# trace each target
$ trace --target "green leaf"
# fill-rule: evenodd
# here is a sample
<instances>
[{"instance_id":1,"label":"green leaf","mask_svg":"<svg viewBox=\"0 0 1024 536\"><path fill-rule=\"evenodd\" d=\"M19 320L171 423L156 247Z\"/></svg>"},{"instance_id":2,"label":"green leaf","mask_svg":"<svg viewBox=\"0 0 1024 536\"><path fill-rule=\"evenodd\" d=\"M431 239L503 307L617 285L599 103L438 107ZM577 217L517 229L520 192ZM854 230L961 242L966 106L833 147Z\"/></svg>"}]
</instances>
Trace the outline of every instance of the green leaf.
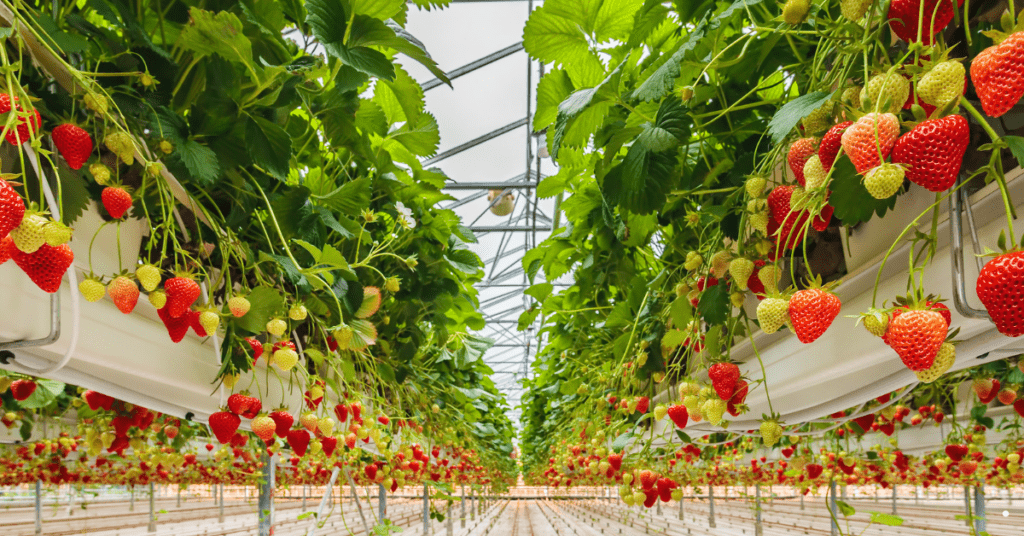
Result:
<instances>
[{"instance_id":1,"label":"green leaf","mask_svg":"<svg viewBox=\"0 0 1024 536\"><path fill-rule=\"evenodd\" d=\"M421 86L401 67L396 67L396 76L394 80L378 80L374 88L373 101L379 105L387 118L389 125L404 121L416 124L424 105L424 94Z\"/></svg>"},{"instance_id":2,"label":"green leaf","mask_svg":"<svg viewBox=\"0 0 1024 536\"><path fill-rule=\"evenodd\" d=\"M382 52L363 46L351 45L368 35L383 35L378 33L381 27L388 29L377 19L364 15L358 15L352 18L352 31L348 29L350 17L346 11L344 3L338 0L306 0L307 15L306 22L310 25L313 35L320 43L328 54L337 58L346 64L358 70L379 78L390 80L395 78L395 70L390 60ZM348 32L350 41L348 46L344 43Z\"/></svg>"},{"instance_id":3,"label":"green leaf","mask_svg":"<svg viewBox=\"0 0 1024 536\"><path fill-rule=\"evenodd\" d=\"M285 302L283 296L274 288L263 286L258 286L251 291L247 297L251 306L247 314L236 320L238 327L243 330L255 334L266 332L266 324L275 313L283 310Z\"/></svg>"},{"instance_id":4,"label":"green leaf","mask_svg":"<svg viewBox=\"0 0 1024 536\"><path fill-rule=\"evenodd\" d=\"M278 125L260 117L250 115L247 119L245 137L246 149L254 162L276 178L284 181L287 177L291 155L291 139L285 130Z\"/></svg>"},{"instance_id":5,"label":"green leaf","mask_svg":"<svg viewBox=\"0 0 1024 536\"><path fill-rule=\"evenodd\" d=\"M724 324L728 318L731 305L728 292L724 284L721 284L709 287L701 293L701 297L697 307L698 311L708 324Z\"/></svg>"},{"instance_id":6,"label":"green leaf","mask_svg":"<svg viewBox=\"0 0 1024 536\"><path fill-rule=\"evenodd\" d=\"M847 503L840 500L835 500L836 504L839 508L840 511L844 517L848 517L856 514L856 512L854 508Z\"/></svg>"},{"instance_id":7,"label":"green leaf","mask_svg":"<svg viewBox=\"0 0 1024 536\"><path fill-rule=\"evenodd\" d=\"M350 359L344 359L339 362L344 376L347 382L352 382L356 380L356 372L354 364Z\"/></svg>"},{"instance_id":8,"label":"green leaf","mask_svg":"<svg viewBox=\"0 0 1024 536\"><path fill-rule=\"evenodd\" d=\"M1009 147L1012 153L1017 160L1020 166L1024 166L1024 138L1017 136L1012 136L1008 135L1002 137Z\"/></svg>"},{"instance_id":9,"label":"green leaf","mask_svg":"<svg viewBox=\"0 0 1024 536\"><path fill-rule=\"evenodd\" d=\"M37 386L36 390L25 400L18 402L21 408L26 409L37 409L44 408L55 402L57 397L64 391L65 383L42 379L35 380Z\"/></svg>"},{"instance_id":10,"label":"green leaf","mask_svg":"<svg viewBox=\"0 0 1024 536\"><path fill-rule=\"evenodd\" d=\"M871 515L871 523L878 523L889 526L901 526L904 521L901 517L893 515L876 512L869 512Z\"/></svg>"},{"instance_id":11,"label":"green leaf","mask_svg":"<svg viewBox=\"0 0 1024 536\"><path fill-rule=\"evenodd\" d=\"M614 441L612 445L612 449L617 452L621 451L628 445L630 441L633 437L631 432L625 432L617 437Z\"/></svg>"},{"instance_id":12,"label":"green leaf","mask_svg":"<svg viewBox=\"0 0 1024 536\"><path fill-rule=\"evenodd\" d=\"M524 294L533 297L537 300L542 302L546 297L550 295L554 288L551 283L543 282L545 283L538 283L533 285L523 292Z\"/></svg>"},{"instance_id":13,"label":"green leaf","mask_svg":"<svg viewBox=\"0 0 1024 536\"><path fill-rule=\"evenodd\" d=\"M692 306L689 300L684 296L675 299L672 303L670 309L670 316L675 327L682 330L686 328L692 319Z\"/></svg>"},{"instance_id":14,"label":"green leaf","mask_svg":"<svg viewBox=\"0 0 1024 536\"><path fill-rule=\"evenodd\" d=\"M314 196L315 200L321 204L350 217L357 217L362 210L369 207L371 191L369 178L360 178L346 183L324 196Z\"/></svg>"},{"instance_id":15,"label":"green leaf","mask_svg":"<svg viewBox=\"0 0 1024 536\"><path fill-rule=\"evenodd\" d=\"M407 123L397 130L391 133L389 137L397 141L416 156L430 156L436 153L440 138L437 122L430 113L424 112L419 115L415 124Z\"/></svg>"},{"instance_id":16,"label":"green leaf","mask_svg":"<svg viewBox=\"0 0 1024 536\"><path fill-rule=\"evenodd\" d=\"M52 18L48 14L38 13L38 15L33 15L35 22L41 27L43 36L48 37L51 44L56 46L60 50L66 54L75 54L85 52L89 45L89 41L79 35L68 33L60 29Z\"/></svg>"},{"instance_id":17,"label":"green leaf","mask_svg":"<svg viewBox=\"0 0 1024 536\"><path fill-rule=\"evenodd\" d=\"M71 226L81 216L91 199L86 188L86 182L81 175L72 171L65 165L61 165L57 167L61 185L60 214L62 223Z\"/></svg>"},{"instance_id":18,"label":"green leaf","mask_svg":"<svg viewBox=\"0 0 1024 536\"><path fill-rule=\"evenodd\" d=\"M819 108L832 97L834 93L827 93L820 91L817 91L798 97L788 102L778 110L768 125L768 131L773 143L779 144L796 126L803 118Z\"/></svg>"},{"instance_id":19,"label":"green leaf","mask_svg":"<svg viewBox=\"0 0 1024 536\"><path fill-rule=\"evenodd\" d=\"M834 215L845 225L851 226L869 220L876 214L880 217L885 215L887 211L895 206L897 195L883 200L876 199L865 189L860 175L856 173L852 163L844 154L835 160L830 186L831 194L828 201L834 208Z\"/></svg>"},{"instance_id":20,"label":"green leaf","mask_svg":"<svg viewBox=\"0 0 1024 536\"><path fill-rule=\"evenodd\" d=\"M351 5L355 14L360 15L365 15L379 19L384 20L391 18L398 14L402 9L406 0L352 0Z\"/></svg>"},{"instance_id":21,"label":"green leaf","mask_svg":"<svg viewBox=\"0 0 1024 536\"><path fill-rule=\"evenodd\" d=\"M622 63L600 83L594 87L580 90L571 94L559 104L555 124L555 129L552 144L552 156L557 158L559 149L570 125L583 112L594 104L614 100L621 71Z\"/></svg>"},{"instance_id":22,"label":"green leaf","mask_svg":"<svg viewBox=\"0 0 1024 536\"><path fill-rule=\"evenodd\" d=\"M211 148L190 139L176 145L173 155L178 158L188 171L190 176L199 186L208 187L213 185L220 174L219 164L216 154Z\"/></svg>"},{"instance_id":23,"label":"green leaf","mask_svg":"<svg viewBox=\"0 0 1024 536\"><path fill-rule=\"evenodd\" d=\"M679 329L672 329L667 332L662 339L662 345L670 349L674 349L686 339L687 335L686 333Z\"/></svg>"},{"instance_id":24,"label":"green leaf","mask_svg":"<svg viewBox=\"0 0 1024 536\"><path fill-rule=\"evenodd\" d=\"M546 4L532 12L525 26L523 43L526 51L533 57L545 63L551 63L557 66L570 63L589 53L589 46L586 35L578 23L558 15L550 4Z\"/></svg>"},{"instance_id":25,"label":"green leaf","mask_svg":"<svg viewBox=\"0 0 1024 536\"><path fill-rule=\"evenodd\" d=\"M209 54L216 54L229 61L251 64L253 56L251 43L244 33L242 23L235 14L229 11L221 11L216 13L193 7L189 11L190 22L183 29L177 43L182 47L193 52L198 59Z\"/></svg>"},{"instance_id":26,"label":"green leaf","mask_svg":"<svg viewBox=\"0 0 1024 536\"><path fill-rule=\"evenodd\" d=\"M573 91L574 87L566 71L561 69L555 69L541 78L536 90L537 108L534 117L533 127L535 131L539 131L554 122L558 113L559 104L567 98Z\"/></svg>"}]
</instances>

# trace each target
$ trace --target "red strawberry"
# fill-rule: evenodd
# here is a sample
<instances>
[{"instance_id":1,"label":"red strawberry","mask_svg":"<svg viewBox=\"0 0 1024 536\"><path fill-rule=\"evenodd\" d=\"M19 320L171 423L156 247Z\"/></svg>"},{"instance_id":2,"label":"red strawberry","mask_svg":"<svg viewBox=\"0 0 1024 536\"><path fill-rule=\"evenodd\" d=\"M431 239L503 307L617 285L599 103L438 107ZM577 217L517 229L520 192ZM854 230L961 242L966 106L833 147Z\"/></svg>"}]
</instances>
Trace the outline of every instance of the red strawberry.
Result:
<instances>
[{"instance_id":1,"label":"red strawberry","mask_svg":"<svg viewBox=\"0 0 1024 536\"><path fill-rule=\"evenodd\" d=\"M13 398L17 401L24 401L35 392L37 385L33 380L18 379L20 380L14 380L10 385L10 390Z\"/></svg>"},{"instance_id":2,"label":"red strawberry","mask_svg":"<svg viewBox=\"0 0 1024 536\"><path fill-rule=\"evenodd\" d=\"M227 406L230 411L235 414L238 415L242 414L249 406L248 398L246 395L239 393L232 393L227 400Z\"/></svg>"},{"instance_id":3,"label":"red strawberry","mask_svg":"<svg viewBox=\"0 0 1024 536\"><path fill-rule=\"evenodd\" d=\"M164 324L172 341L176 343L181 341L187 333L190 326L189 319L187 315L176 318L171 317L168 311L168 307L167 306L157 310L158 315Z\"/></svg>"},{"instance_id":4,"label":"red strawberry","mask_svg":"<svg viewBox=\"0 0 1024 536\"><path fill-rule=\"evenodd\" d=\"M814 138L802 138L793 142L790 147L787 157L788 164L797 182L803 187L805 183L805 179L803 169L805 163L816 151L816 144L817 140Z\"/></svg>"},{"instance_id":5,"label":"red strawberry","mask_svg":"<svg viewBox=\"0 0 1024 536\"><path fill-rule=\"evenodd\" d=\"M331 457L337 446L337 438L332 436L330 437L322 437L320 440L323 452L328 458Z\"/></svg>"},{"instance_id":6,"label":"red strawberry","mask_svg":"<svg viewBox=\"0 0 1024 536\"><path fill-rule=\"evenodd\" d=\"M1 265L8 261L12 255L12 251L17 248L15 247L13 239L9 236L0 239L0 265Z\"/></svg>"},{"instance_id":7,"label":"red strawberry","mask_svg":"<svg viewBox=\"0 0 1024 536\"><path fill-rule=\"evenodd\" d=\"M240 418L236 415L227 411L221 411L211 415L209 419L209 425L220 443L225 444L230 443L240 425Z\"/></svg>"},{"instance_id":8,"label":"red strawberry","mask_svg":"<svg viewBox=\"0 0 1024 536\"><path fill-rule=\"evenodd\" d=\"M35 253L27 254L16 248L9 248L12 257L15 262L29 277L43 292L54 293L59 290L63 276L74 260L74 255L68 244L63 244L55 247L44 243Z\"/></svg>"},{"instance_id":9,"label":"red strawberry","mask_svg":"<svg viewBox=\"0 0 1024 536\"><path fill-rule=\"evenodd\" d=\"M55 146L67 162L71 169L78 170L87 161L93 150L93 141L87 131L74 124L66 123L54 128L51 134Z\"/></svg>"},{"instance_id":10,"label":"red strawberry","mask_svg":"<svg viewBox=\"0 0 1024 536\"><path fill-rule=\"evenodd\" d=\"M727 401L731 399L734 393L740 376L740 372L738 366L732 363L727 363L726 362L713 364L708 371L708 375L717 394L721 399Z\"/></svg>"},{"instance_id":11,"label":"red strawberry","mask_svg":"<svg viewBox=\"0 0 1024 536\"><path fill-rule=\"evenodd\" d=\"M915 183L933 192L941 192L951 188L956 181L969 140L969 127L966 119L958 115L951 115L936 119L926 120L898 139L892 152L892 163L904 164L906 177Z\"/></svg>"},{"instance_id":12,"label":"red strawberry","mask_svg":"<svg viewBox=\"0 0 1024 536\"><path fill-rule=\"evenodd\" d=\"M683 429L688 425L688 411L684 405L681 404L669 406L667 415L678 428Z\"/></svg>"},{"instance_id":13,"label":"red strawberry","mask_svg":"<svg viewBox=\"0 0 1024 536\"><path fill-rule=\"evenodd\" d=\"M304 456L310 441L310 435L306 430L300 429L287 431L287 442L295 454L300 457Z\"/></svg>"},{"instance_id":14,"label":"red strawberry","mask_svg":"<svg viewBox=\"0 0 1024 536\"><path fill-rule=\"evenodd\" d=\"M823 137L818 150L818 156L826 172L830 171L841 147L842 136L846 129L854 123L851 121L847 121L832 126Z\"/></svg>"},{"instance_id":15,"label":"red strawberry","mask_svg":"<svg viewBox=\"0 0 1024 536\"><path fill-rule=\"evenodd\" d=\"M976 390L979 400L983 404L988 404L997 396L1000 389L1000 382L995 379L990 379L988 385L988 391Z\"/></svg>"},{"instance_id":16,"label":"red strawberry","mask_svg":"<svg viewBox=\"0 0 1024 536\"><path fill-rule=\"evenodd\" d=\"M657 475L649 470L644 470L639 473L639 482L643 490L650 490L654 488L656 484Z\"/></svg>"},{"instance_id":17,"label":"red strawberry","mask_svg":"<svg viewBox=\"0 0 1024 536\"><path fill-rule=\"evenodd\" d=\"M607 459L610 466L615 472L621 469L622 461L622 454L612 454L608 455Z\"/></svg>"},{"instance_id":18,"label":"red strawberry","mask_svg":"<svg viewBox=\"0 0 1024 536\"><path fill-rule=\"evenodd\" d=\"M792 249L802 242L805 236L805 228L810 215L805 209L791 210L791 200L795 186L788 185L775 187L769 194L767 200L771 215L771 219L777 222L778 228L777 234L769 226L769 234L776 237L781 243L783 251Z\"/></svg>"},{"instance_id":19,"label":"red strawberry","mask_svg":"<svg viewBox=\"0 0 1024 536\"><path fill-rule=\"evenodd\" d=\"M368 479L372 481L376 478L377 472L377 466L373 464L370 464L364 467L364 473Z\"/></svg>"},{"instance_id":20,"label":"red strawberry","mask_svg":"<svg viewBox=\"0 0 1024 536\"><path fill-rule=\"evenodd\" d=\"M636 411L640 413L646 413L649 407L649 398L645 396L640 396L637 402Z\"/></svg>"},{"instance_id":21,"label":"red strawberry","mask_svg":"<svg viewBox=\"0 0 1024 536\"><path fill-rule=\"evenodd\" d=\"M970 74L985 113L992 117L1000 117L1014 107L1024 94L1024 32L1018 32L1011 35L1000 44L988 47L975 57L970 68Z\"/></svg>"},{"instance_id":22,"label":"red strawberry","mask_svg":"<svg viewBox=\"0 0 1024 536\"><path fill-rule=\"evenodd\" d=\"M334 409L335 415L339 423L343 423L347 420L349 411L347 405L343 404L337 404Z\"/></svg>"},{"instance_id":23,"label":"red strawberry","mask_svg":"<svg viewBox=\"0 0 1024 536\"><path fill-rule=\"evenodd\" d=\"M897 353L903 362L910 370L917 371L926 370L932 366L939 349L947 334L947 324L940 313L930 310L913 309L905 311L891 320L886 334L889 344Z\"/></svg>"},{"instance_id":24,"label":"red strawberry","mask_svg":"<svg viewBox=\"0 0 1024 536\"><path fill-rule=\"evenodd\" d=\"M41 117L38 110L33 110L26 119L24 115L23 107L19 104L12 105L12 99L10 95L0 93L0 114L5 114L14 111L18 112L18 116L15 127L8 129L5 135L6 140L13 145L18 145L31 139L31 133L39 130L41 123ZM14 97L13 102L17 103L19 97Z\"/></svg>"},{"instance_id":25,"label":"red strawberry","mask_svg":"<svg viewBox=\"0 0 1024 536\"><path fill-rule=\"evenodd\" d=\"M813 480L817 478L822 474L824 467L819 464L808 464L804 467L810 480Z\"/></svg>"},{"instance_id":26,"label":"red strawberry","mask_svg":"<svg viewBox=\"0 0 1024 536\"><path fill-rule=\"evenodd\" d=\"M113 219L120 219L132 205L132 199L130 194L122 188L114 186L108 186L101 192L101 199L105 209Z\"/></svg>"},{"instance_id":27,"label":"red strawberry","mask_svg":"<svg viewBox=\"0 0 1024 536\"><path fill-rule=\"evenodd\" d=\"M5 239L8 235L10 231L18 227L22 222L26 208L24 201L8 182L4 178L0 178L0 239Z\"/></svg>"},{"instance_id":28,"label":"red strawberry","mask_svg":"<svg viewBox=\"0 0 1024 536\"><path fill-rule=\"evenodd\" d=\"M800 341L804 343L812 343L825 332L840 312L841 304L839 298L830 292L820 288L812 288L798 291L790 298L788 310L794 330Z\"/></svg>"},{"instance_id":29,"label":"red strawberry","mask_svg":"<svg viewBox=\"0 0 1024 536\"><path fill-rule=\"evenodd\" d=\"M822 232L826 230L831 222L832 216L834 212L834 207L826 203L822 208L818 215L814 217L811 223L812 227L817 231Z\"/></svg>"},{"instance_id":30,"label":"red strawberry","mask_svg":"<svg viewBox=\"0 0 1024 536\"><path fill-rule=\"evenodd\" d=\"M1013 407L1015 411L1020 417L1024 418L1024 398L1020 398L1013 403Z\"/></svg>"},{"instance_id":31,"label":"red strawberry","mask_svg":"<svg viewBox=\"0 0 1024 536\"><path fill-rule=\"evenodd\" d=\"M950 445L946 445L944 450L947 456L955 462L958 462L964 458L968 454L969 450L968 445L956 444L952 444Z\"/></svg>"},{"instance_id":32,"label":"red strawberry","mask_svg":"<svg viewBox=\"0 0 1024 536\"><path fill-rule=\"evenodd\" d=\"M178 318L183 316L195 302L198 298L201 290L197 282L190 277L186 276L179 276L167 280L164 286L167 298L166 308L169 314L173 318Z\"/></svg>"},{"instance_id":33,"label":"red strawberry","mask_svg":"<svg viewBox=\"0 0 1024 536\"><path fill-rule=\"evenodd\" d=\"M871 426L875 419L875 415L873 414L864 415L853 419L852 420L862 431L864 433L871 430Z\"/></svg>"},{"instance_id":34,"label":"red strawberry","mask_svg":"<svg viewBox=\"0 0 1024 536\"><path fill-rule=\"evenodd\" d=\"M842 145L844 152L853 163L858 173L863 174L883 163L879 159L880 151L883 160L888 157L894 146L900 130L898 119L894 114L888 113L881 114L869 113L847 128L842 137Z\"/></svg>"},{"instance_id":35,"label":"red strawberry","mask_svg":"<svg viewBox=\"0 0 1024 536\"><path fill-rule=\"evenodd\" d=\"M282 408L270 413L269 417L274 420L276 425L275 432L278 437L285 438L289 435L289 431L294 422L294 417L286 410ZM289 444L291 444L291 439L289 438Z\"/></svg>"},{"instance_id":36,"label":"red strawberry","mask_svg":"<svg viewBox=\"0 0 1024 536\"><path fill-rule=\"evenodd\" d=\"M247 337L243 340L249 345L253 352L253 357L252 359L254 364L260 358L263 353L264 349L262 343L254 338L250 337Z\"/></svg>"},{"instance_id":37,"label":"red strawberry","mask_svg":"<svg viewBox=\"0 0 1024 536\"><path fill-rule=\"evenodd\" d=\"M921 42L926 45L932 44L933 36L945 28L954 19L954 9L952 0L892 0L888 13L891 28L896 35L908 43L917 41L920 26Z\"/></svg>"},{"instance_id":38,"label":"red strawberry","mask_svg":"<svg viewBox=\"0 0 1024 536\"><path fill-rule=\"evenodd\" d=\"M986 263L979 275L976 286L977 294L999 332L1007 336L1016 337L1024 334L1024 251L1012 251L998 256Z\"/></svg>"},{"instance_id":39,"label":"red strawberry","mask_svg":"<svg viewBox=\"0 0 1024 536\"><path fill-rule=\"evenodd\" d=\"M83 393L82 398L88 405L94 411L102 408L106 410L111 410L114 402L113 397L92 390L88 390Z\"/></svg>"},{"instance_id":40,"label":"red strawberry","mask_svg":"<svg viewBox=\"0 0 1024 536\"><path fill-rule=\"evenodd\" d=\"M107 292L120 311L125 314L129 314L134 310L139 298L140 292L135 282L125 276L118 276L108 285Z\"/></svg>"},{"instance_id":41,"label":"red strawberry","mask_svg":"<svg viewBox=\"0 0 1024 536\"><path fill-rule=\"evenodd\" d=\"M740 415L741 406L744 402L749 390L749 386L747 382L740 378L737 382L734 394L733 394L731 399L727 402L727 410L729 414L735 417Z\"/></svg>"},{"instance_id":42,"label":"red strawberry","mask_svg":"<svg viewBox=\"0 0 1024 536\"><path fill-rule=\"evenodd\" d=\"M198 336L202 338L206 337L209 335L200 321L201 312L196 310L189 310L184 316L183 318L187 318L189 325Z\"/></svg>"}]
</instances>

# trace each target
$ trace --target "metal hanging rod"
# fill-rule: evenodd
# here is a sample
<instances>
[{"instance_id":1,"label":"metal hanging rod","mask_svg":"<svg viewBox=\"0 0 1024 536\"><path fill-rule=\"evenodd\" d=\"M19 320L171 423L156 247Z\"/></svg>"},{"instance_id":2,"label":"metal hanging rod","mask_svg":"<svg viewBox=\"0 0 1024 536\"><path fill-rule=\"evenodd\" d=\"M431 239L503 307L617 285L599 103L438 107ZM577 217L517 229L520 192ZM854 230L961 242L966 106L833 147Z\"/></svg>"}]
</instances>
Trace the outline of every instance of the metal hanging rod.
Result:
<instances>
[{"instance_id":1,"label":"metal hanging rod","mask_svg":"<svg viewBox=\"0 0 1024 536\"><path fill-rule=\"evenodd\" d=\"M438 154L424 161L422 165L425 167L429 166L481 144L522 127L528 125L528 118L521 119L485 134L453 148Z\"/></svg>"},{"instance_id":2,"label":"metal hanging rod","mask_svg":"<svg viewBox=\"0 0 1024 536\"><path fill-rule=\"evenodd\" d=\"M519 42L463 66L455 69L447 73L449 80L453 80L459 77L474 71L489 64L523 50L523 43ZM445 83L439 79L436 78L423 84L423 90L426 91L435 88Z\"/></svg>"},{"instance_id":3,"label":"metal hanging rod","mask_svg":"<svg viewBox=\"0 0 1024 536\"><path fill-rule=\"evenodd\" d=\"M543 232L548 232L552 231L552 226L548 225L536 226L508 226L498 225L496 226L481 226L471 227L470 230L475 233L504 232L532 232L536 231Z\"/></svg>"}]
</instances>

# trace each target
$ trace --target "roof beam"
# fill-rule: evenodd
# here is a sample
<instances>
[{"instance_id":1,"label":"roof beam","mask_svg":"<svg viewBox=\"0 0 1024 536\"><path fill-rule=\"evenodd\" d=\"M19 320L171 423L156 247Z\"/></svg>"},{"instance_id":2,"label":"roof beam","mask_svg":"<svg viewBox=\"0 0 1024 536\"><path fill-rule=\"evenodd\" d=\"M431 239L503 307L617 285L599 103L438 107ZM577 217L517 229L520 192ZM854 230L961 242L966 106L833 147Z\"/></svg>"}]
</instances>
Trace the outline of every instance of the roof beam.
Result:
<instances>
[{"instance_id":1,"label":"roof beam","mask_svg":"<svg viewBox=\"0 0 1024 536\"><path fill-rule=\"evenodd\" d=\"M422 165L425 167L429 166L481 144L522 127L528 125L529 120L525 117L521 119L466 142L453 148L438 154L424 161Z\"/></svg>"},{"instance_id":2,"label":"roof beam","mask_svg":"<svg viewBox=\"0 0 1024 536\"><path fill-rule=\"evenodd\" d=\"M523 43L520 42L505 48L446 73L450 81L476 70L489 64L523 50ZM423 90L428 91L445 83L439 79L436 78L423 84Z\"/></svg>"}]
</instances>

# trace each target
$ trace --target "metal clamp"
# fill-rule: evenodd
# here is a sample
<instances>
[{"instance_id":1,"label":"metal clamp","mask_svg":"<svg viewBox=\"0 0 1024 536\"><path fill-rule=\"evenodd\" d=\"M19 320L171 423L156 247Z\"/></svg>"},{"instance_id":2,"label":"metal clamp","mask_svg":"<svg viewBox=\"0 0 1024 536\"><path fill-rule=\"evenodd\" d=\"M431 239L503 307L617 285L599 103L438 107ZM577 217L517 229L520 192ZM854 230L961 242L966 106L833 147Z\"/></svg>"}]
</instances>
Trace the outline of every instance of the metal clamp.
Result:
<instances>
[{"instance_id":1,"label":"metal clamp","mask_svg":"<svg viewBox=\"0 0 1024 536\"><path fill-rule=\"evenodd\" d=\"M966 191L961 187L962 181L962 176L957 179L955 192L949 197L950 212L951 251L953 286L953 301L956 309L963 317L981 319L991 319L986 310L973 308L967 301L967 297L965 277L965 263L963 251L963 242L962 221L963 211L966 211L968 226L971 236L975 259L979 274L983 267L982 259L977 255L981 254L977 231L971 206Z\"/></svg>"}]
</instances>

